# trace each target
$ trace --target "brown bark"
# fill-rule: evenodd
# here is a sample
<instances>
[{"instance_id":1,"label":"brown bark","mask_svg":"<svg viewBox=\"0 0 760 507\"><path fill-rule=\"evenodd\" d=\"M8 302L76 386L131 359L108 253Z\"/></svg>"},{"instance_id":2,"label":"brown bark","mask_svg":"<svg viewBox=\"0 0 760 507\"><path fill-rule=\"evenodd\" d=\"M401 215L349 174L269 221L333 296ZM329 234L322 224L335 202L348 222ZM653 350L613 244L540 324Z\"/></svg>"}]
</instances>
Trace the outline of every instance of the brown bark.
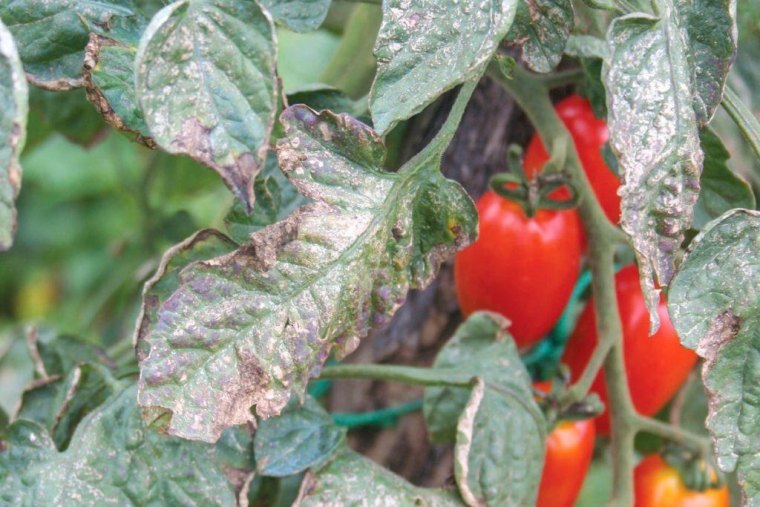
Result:
<instances>
[{"instance_id":1,"label":"brown bark","mask_svg":"<svg viewBox=\"0 0 760 507\"><path fill-rule=\"evenodd\" d=\"M508 145L514 142L524 146L531 132L524 117L501 86L485 78L474 93L457 133L444 157L443 170L445 175L460 182L475 199L486 190L490 175L504 170ZM438 351L461 321L455 294L451 263L442 266L440 275L426 290L410 292L406 302L386 328L372 334L347 361L354 363L381 362L429 367ZM450 448L429 444L421 412L401 417L396 427L386 429L364 428L351 431L349 441L352 447L420 485L439 486L449 481L453 470ZM398 384L355 380L335 382L328 402L332 412L362 412L392 406L422 397L422 389ZM405 141L400 158L405 161L419 151L433 137L444 121L455 96L455 92L446 95L411 122L405 133Z\"/></svg>"}]
</instances>

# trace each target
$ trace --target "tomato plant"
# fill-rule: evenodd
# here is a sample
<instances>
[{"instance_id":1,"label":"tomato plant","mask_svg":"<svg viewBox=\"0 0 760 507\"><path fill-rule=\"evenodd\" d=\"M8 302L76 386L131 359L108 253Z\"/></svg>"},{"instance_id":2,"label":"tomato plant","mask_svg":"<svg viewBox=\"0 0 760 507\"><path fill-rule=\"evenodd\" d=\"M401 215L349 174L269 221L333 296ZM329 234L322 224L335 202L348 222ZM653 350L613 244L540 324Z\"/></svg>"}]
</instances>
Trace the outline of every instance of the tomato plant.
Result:
<instances>
[{"instance_id":1,"label":"tomato plant","mask_svg":"<svg viewBox=\"0 0 760 507\"><path fill-rule=\"evenodd\" d=\"M760 216L754 196L760 185L759 6L756 0L456 0L0 0L0 400L0 505L356 505L524 506L572 502L583 480L579 501L621 507L635 504L636 436L647 432L671 452L719 469L752 506L760 501L760 469L753 444L760 433L756 331L760 322ZM605 437L590 469L608 472L609 495L593 491L594 471L586 478L594 427ZM550 374L561 378L548 406L535 398L532 382ZM599 415L601 396L607 411L596 422L554 424L558 417ZM676 393L699 356L702 374ZM667 421L655 414L674 395ZM565 348L571 374L558 363Z\"/></svg>"},{"instance_id":2,"label":"tomato plant","mask_svg":"<svg viewBox=\"0 0 760 507\"><path fill-rule=\"evenodd\" d=\"M568 130L576 147L583 169L590 182L596 196L608 219L617 223L620 215L620 197L617 193L621 182L604 160L602 150L610 137L605 121L596 117L588 100L578 95L572 95L556 103L557 114ZM533 135L525 152L524 163L526 173L530 176L537 174L549 160L549 155L546 151L538 135Z\"/></svg>"},{"instance_id":3,"label":"tomato plant","mask_svg":"<svg viewBox=\"0 0 760 507\"><path fill-rule=\"evenodd\" d=\"M576 214L572 211L539 210L534 217L528 217L518 204L489 191L478 200L479 236L475 243L457 254L454 269L457 294L462 311L466 316L478 310L491 310L502 314L512 321L510 330L519 346L534 344L550 330L561 314L570 296L580 269L581 255L581 227ZM544 283L538 286L535 281L538 276L544 277Z\"/></svg>"},{"instance_id":4,"label":"tomato plant","mask_svg":"<svg viewBox=\"0 0 760 507\"><path fill-rule=\"evenodd\" d=\"M660 455L654 454L646 457L639 463L635 470L635 507L726 507L730 506L728 487L724 484L720 487L697 491L691 490L686 486L677 469L668 464Z\"/></svg>"},{"instance_id":5,"label":"tomato plant","mask_svg":"<svg viewBox=\"0 0 760 507\"><path fill-rule=\"evenodd\" d=\"M698 360L694 352L682 346L668 316L667 306L664 301L659 304L658 312L661 320L660 329L650 337L649 332L650 321L635 266L629 266L620 270L615 279L616 294L623 327L623 347L627 379L633 404L641 414L652 415L659 411L676 393ZM594 302L590 301L581 313L576 328L569 340L562 361L566 363L575 377L580 375L598 343ZM604 378L599 374L594 381L592 391L598 394L603 402L607 403L608 397ZM610 429L609 416L603 413L598 420L599 434L608 434ZM653 355L652 346L658 352Z\"/></svg>"}]
</instances>

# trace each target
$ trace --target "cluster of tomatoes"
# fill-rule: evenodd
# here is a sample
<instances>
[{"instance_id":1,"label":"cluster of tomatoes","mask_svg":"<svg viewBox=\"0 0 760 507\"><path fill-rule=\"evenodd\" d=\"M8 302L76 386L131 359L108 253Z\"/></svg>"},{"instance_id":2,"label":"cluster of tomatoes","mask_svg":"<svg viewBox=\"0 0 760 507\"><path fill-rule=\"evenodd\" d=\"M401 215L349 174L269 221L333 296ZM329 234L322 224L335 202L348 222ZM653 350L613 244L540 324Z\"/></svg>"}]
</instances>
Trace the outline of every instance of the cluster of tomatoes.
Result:
<instances>
[{"instance_id":1,"label":"cluster of tomatoes","mask_svg":"<svg viewBox=\"0 0 760 507\"><path fill-rule=\"evenodd\" d=\"M491 310L505 315L512 322L510 330L518 346L524 349L535 344L554 326L568 303L580 271L585 247L582 227L576 210L540 210L529 218L519 204L489 191L477 203L480 221L480 236L476 243L459 253L455 262L455 280L461 308L465 316L477 310ZM650 416L659 411L673 396L685 380L697 360L693 352L681 346L668 315L665 302L659 305L660 329L654 336L648 337L649 319L635 266L626 266L616 274L616 292L623 328L625 364L632 401L639 413ZM548 436L546 460L537 505L541 507L570 507L577 497L592 458L596 434L609 435L610 429L609 416L604 413L595 419L560 422ZM608 138L606 124L595 117L589 103L582 97L572 96L556 104L557 112L572 136L585 172L607 217L617 224L620 215L619 179L604 161L601 150ZM658 455L650 455L640 463L635 471L636 507L729 506L727 487L691 492L684 484L678 472ZM562 360L569 368L574 380L581 374L598 341L593 300L587 303L567 344ZM525 154L523 163L526 177L535 177L549 158L538 136L534 136ZM592 392L606 403L605 380L599 374L593 383Z\"/></svg>"}]
</instances>

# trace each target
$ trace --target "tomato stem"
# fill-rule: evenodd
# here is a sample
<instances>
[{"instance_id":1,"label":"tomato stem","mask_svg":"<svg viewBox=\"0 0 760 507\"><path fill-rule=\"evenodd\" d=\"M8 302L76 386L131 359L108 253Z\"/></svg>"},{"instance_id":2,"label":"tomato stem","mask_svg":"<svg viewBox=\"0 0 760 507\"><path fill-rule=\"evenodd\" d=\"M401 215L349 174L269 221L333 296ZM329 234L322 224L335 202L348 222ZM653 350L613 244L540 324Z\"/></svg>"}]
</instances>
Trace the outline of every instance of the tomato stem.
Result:
<instances>
[{"instance_id":1,"label":"tomato stem","mask_svg":"<svg viewBox=\"0 0 760 507\"><path fill-rule=\"evenodd\" d=\"M705 459L710 455L711 445L709 439L687 430L659 420L650 417L646 417L636 414L634 417L634 422L638 431L650 433L664 438L698 453Z\"/></svg>"},{"instance_id":2,"label":"tomato stem","mask_svg":"<svg viewBox=\"0 0 760 507\"><path fill-rule=\"evenodd\" d=\"M320 379L366 379L398 382L428 387L443 386L463 387L470 388L473 383L473 377L448 369L439 369L379 364L341 364L337 365L324 367L320 375Z\"/></svg>"},{"instance_id":3,"label":"tomato stem","mask_svg":"<svg viewBox=\"0 0 760 507\"><path fill-rule=\"evenodd\" d=\"M753 150L757 158L760 159L760 124L753 114L737 94L730 86L726 86L723 97L722 106L732 119L740 130L742 134Z\"/></svg>"}]
</instances>

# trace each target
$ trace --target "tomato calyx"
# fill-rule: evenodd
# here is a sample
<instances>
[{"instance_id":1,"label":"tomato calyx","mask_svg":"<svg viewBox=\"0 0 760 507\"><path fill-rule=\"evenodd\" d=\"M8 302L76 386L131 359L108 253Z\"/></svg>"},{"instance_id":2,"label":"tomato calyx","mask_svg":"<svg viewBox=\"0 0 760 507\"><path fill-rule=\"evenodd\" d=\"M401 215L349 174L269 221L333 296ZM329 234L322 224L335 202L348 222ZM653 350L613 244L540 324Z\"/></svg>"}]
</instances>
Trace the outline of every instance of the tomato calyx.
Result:
<instances>
[{"instance_id":1,"label":"tomato calyx","mask_svg":"<svg viewBox=\"0 0 760 507\"><path fill-rule=\"evenodd\" d=\"M539 382L534 384L533 393L545 417L548 426L551 431L560 421L580 421L594 418L604 411L604 405L595 393L589 393L583 399L564 407L563 401L567 392L569 376L560 376L552 381Z\"/></svg>"},{"instance_id":2,"label":"tomato calyx","mask_svg":"<svg viewBox=\"0 0 760 507\"><path fill-rule=\"evenodd\" d=\"M673 443L667 443L661 454L665 462L676 470L681 477L685 486L692 491L703 492L709 489L716 489L723 486L723 479L715 467L700 454L684 448Z\"/></svg>"},{"instance_id":3,"label":"tomato calyx","mask_svg":"<svg viewBox=\"0 0 760 507\"><path fill-rule=\"evenodd\" d=\"M528 177L522 162L522 149L516 145L512 145L508 148L507 159L507 171L493 176L490 181L490 185L494 192L502 197L516 202L521 205L526 215L530 218L534 216L539 209L564 210L576 207L578 203L578 191L571 182L569 177L562 169L564 162L564 157L560 160L553 159L548 162L543 170L533 177ZM567 189L568 198L558 198L557 191L561 188Z\"/></svg>"}]
</instances>

